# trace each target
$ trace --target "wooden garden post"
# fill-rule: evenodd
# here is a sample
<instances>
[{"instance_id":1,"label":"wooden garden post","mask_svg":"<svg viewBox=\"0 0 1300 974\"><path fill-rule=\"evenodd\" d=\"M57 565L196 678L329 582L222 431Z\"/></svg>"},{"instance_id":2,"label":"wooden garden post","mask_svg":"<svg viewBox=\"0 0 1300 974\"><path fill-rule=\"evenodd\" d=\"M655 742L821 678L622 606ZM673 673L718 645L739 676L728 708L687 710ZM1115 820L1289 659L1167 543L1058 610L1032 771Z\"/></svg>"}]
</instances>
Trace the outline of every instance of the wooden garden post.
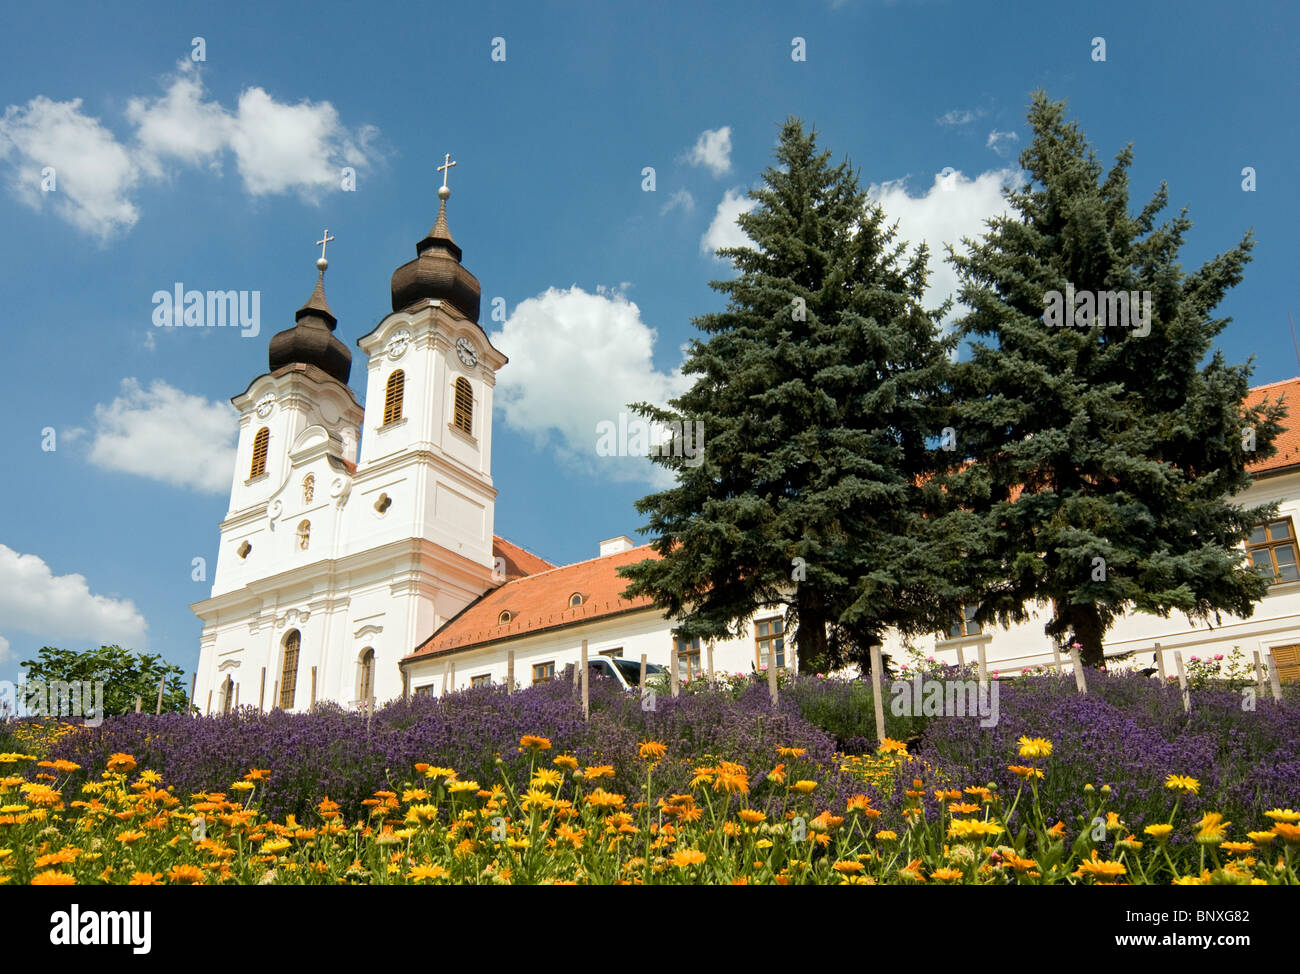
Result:
<instances>
[{"instance_id":1,"label":"wooden garden post","mask_svg":"<svg viewBox=\"0 0 1300 974\"><path fill-rule=\"evenodd\" d=\"M778 703L778 686L775 649L775 639L768 639L768 680L769 692L772 706L776 707Z\"/></svg>"},{"instance_id":2,"label":"wooden garden post","mask_svg":"<svg viewBox=\"0 0 1300 974\"><path fill-rule=\"evenodd\" d=\"M1053 667L1054 671L1057 675L1061 675L1062 671L1062 663L1059 644L1054 639L1052 643L1053 663Z\"/></svg>"},{"instance_id":3,"label":"wooden garden post","mask_svg":"<svg viewBox=\"0 0 1300 974\"><path fill-rule=\"evenodd\" d=\"M713 641L709 640L706 645L707 655L707 679L709 684L712 685L714 681Z\"/></svg>"},{"instance_id":4,"label":"wooden garden post","mask_svg":"<svg viewBox=\"0 0 1300 974\"><path fill-rule=\"evenodd\" d=\"M1162 686L1167 686L1167 675L1163 655L1163 650L1158 642L1154 644L1154 651L1156 660L1158 675Z\"/></svg>"},{"instance_id":5,"label":"wooden garden post","mask_svg":"<svg viewBox=\"0 0 1300 974\"><path fill-rule=\"evenodd\" d=\"M1257 648L1253 653L1254 666L1255 670L1257 697L1263 698L1265 687L1265 677L1260 652Z\"/></svg>"},{"instance_id":6,"label":"wooden garden post","mask_svg":"<svg viewBox=\"0 0 1300 974\"><path fill-rule=\"evenodd\" d=\"M194 704L194 697L197 679L197 671L192 675L191 691L188 698L190 707L192 708Z\"/></svg>"},{"instance_id":7,"label":"wooden garden post","mask_svg":"<svg viewBox=\"0 0 1300 974\"><path fill-rule=\"evenodd\" d=\"M643 694L646 681L647 667L647 654L643 653L640 656L640 664L639 687Z\"/></svg>"},{"instance_id":8,"label":"wooden garden post","mask_svg":"<svg viewBox=\"0 0 1300 974\"><path fill-rule=\"evenodd\" d=\"M588 640L584 638L581 642L580 660L581 672L581 686L584 721L589 720L589 683L588 660Z\"/></svg>"},{"instance_id":9,"label":"wooden garden post","mask_svg":"<svg viewBox=\"0 0 1300 974\"><path fill-rule=\"evenodd\" d=\"M873 700L875 715L875 723L878 743L883 741L885 737L885 724L882 694L882 670L881 645L873 644L870 648L870 654Z\"/></svg>"},{"instance_id":10,"label":"wooden garden post","mask_svg":"<svg viewBox=\"0 0 1300 974\"><path fill-rule=\"evenodd\" d=\"M675 645L670 654L670 679L671 695L676 698L679 694L679 686L678 663L679 656L678 651Z\"/></svg>"},{"instance_id":11,"label":"wooden garden post","mask_svg":"<svg viewBox=\"0 0 1300 974\"><path fill-rule=\"evenodd\" d=\"M977 645L978 671L978 677L979 687L982 693L988 683L988 679L985 642L981 639Z\"/></svg>"},{"instance_id":12,"label":"wooden garden post","mask_svg":"<svg viewBox=\"0 0 1300 974\"><path fill-rule=\"evenodd\" d=\"M309 707L309 711L314 712L317 695L317 668L314 664L311 668L311 693Z\"/></svg>"},{"instance_id":13,"label":"wooden garden post","mask_svg":"<svg viewBox=\"0 0 1300 974\"><path fill-rule=\"evenodd\" d=\"M1076 687L1081 694L1087 694L1087 689L1085 673L1081 662L1079 650L1071 646L1070 655L1076 683Z\"/></svg>"},{"instance_id":14,"label":"wooden garden post","mask_svg":"<svg viewBox=\"0 0 1300 974\"><path fill-rule=\"evenodd\" d=\"M507 651L507 675L506 684L507 694L513 693L514 683L515 661L513 649Z\"/></svg>"},{"instance_id":15,"label":"wooden garden post","mask_svg":"<svg viewBox=\"0 0 1300 974\"><path fill-rule=\"evenodd\" d=\"M259 713L264 711L264 692L265 686L266 668L262 666L259 690L259 703L258 705Z\"/></svg>"},{"instance_id":16,"label":"wooden garden post","mask_svg":"<svg viewBox=\"0 0 1300 974\"><path fill-rule=\"evenodd\" d=\"M1270 651L1270 657L1269 674L1274 702L1281 703L1282 695L1276 657Z\"/></svg>"},{"instance_id":17,"label":"wooden garden post","mask_svg":"<svg viewBox=\"0 0 1300 974\"><path fill-rule=\"evenodd\" d=\"M1175 660L1180 689L1185 712L1190 712L1190 697L1181 650L1175 650Z\"/></svg>"},{"instance_id":18,"label":"wooden garden post","mask_svg":"<svg viewBox=\"0 0 1300 974\"><path fill-rule=\"evenodd\" d=\"M959 644L956 648L959 671L964 671L966 663L963 645Z\"/></svg>"},{"instance_id":19,"label":"wooden garden post","mask_svg":"<svg viewBox=\"0 0 1300 974\"><path fill-rule=\"evenodd\" d=\"M166 682L166 675L164 674L160 681L156 705L156 715L161 715L163 699Z\"/></svg>"}]
</instances>

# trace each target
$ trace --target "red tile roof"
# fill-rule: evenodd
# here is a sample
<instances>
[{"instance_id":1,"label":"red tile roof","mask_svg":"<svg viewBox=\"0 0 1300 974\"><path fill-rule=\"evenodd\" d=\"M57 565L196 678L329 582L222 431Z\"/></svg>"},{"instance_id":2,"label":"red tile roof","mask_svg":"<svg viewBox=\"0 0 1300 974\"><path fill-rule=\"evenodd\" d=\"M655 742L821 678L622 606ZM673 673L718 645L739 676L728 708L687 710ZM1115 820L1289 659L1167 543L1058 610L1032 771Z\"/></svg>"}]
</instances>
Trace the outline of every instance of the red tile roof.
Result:
<instances>
[{"instance_id":1,"label":"red tile roof","mask_svg":"<svg viewBox=\"0 0 1300 974\"><path fill-rule=\"evenodd\" d=\"M406 659L426 658L519 636L566 627L627 612L651 609L652 601L647 596L627 601L621 594L630 582L615 571L621 566L660 556L646 545L607 556L552 569L512 580L484 595L446 623ZM583 605L570 608L569 601L574 593L582 594ZM511 621L502 625L499 619L503 610L511 613Z\"/></svg>"},{"instance_id":2,"label":"red tile roof","mask_svg":"<svg viewBox=\"0 0 1300 974\"><path fill-rule=\"evenodd\" d=\"M493 535L493 558L505 558L505 576L507 581L553 569L557 566L499 536Z\"/></svg>"},{"instance_id":3,"label":"red tile roof","mask_svg":"<svg viewBox=\"0 0 1300 974\"><path fill-rule=\"evenodd\" d=\"M1300 465L1300 393L1300 376L1252 388L1246 397L1245 406L1252 407L1267 401L1282 400L1288 409L1288 414L1282 421L1282 430L1274 442L1277 452L1272 456L1249 465L1247 469L1253 474L1270 473Z\"/></svg>"}]
</instances>

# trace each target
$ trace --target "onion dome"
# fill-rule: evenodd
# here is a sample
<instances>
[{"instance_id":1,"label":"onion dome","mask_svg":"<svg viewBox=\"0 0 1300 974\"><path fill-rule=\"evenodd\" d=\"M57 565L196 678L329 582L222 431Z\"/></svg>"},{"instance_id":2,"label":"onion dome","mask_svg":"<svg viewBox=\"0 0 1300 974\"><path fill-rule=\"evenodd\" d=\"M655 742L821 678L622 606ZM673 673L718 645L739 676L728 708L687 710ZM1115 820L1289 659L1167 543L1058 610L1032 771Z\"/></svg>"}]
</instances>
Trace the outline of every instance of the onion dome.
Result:
<instances>
[{"instance_id":1,"label":"onion dome","mask_svg":"<svg viewBox=\"0 0 1300 974\"><path fill-rule=\"evenodd\" d=\"M481 291L479 281L461 265L462 250L452 238L446 219L446 201L451 193L445 184L437 190L441 201L435 225L417 245L417 258L399 267L391 277L392 308L395 312L409 308L428 299L435 299L450 305L470 320L478 323Z\"/></svg>"},{"instance_id":2,"label":"onion dome","mask_svg":"<svg viewBox=\"0 0 1300 974\"><path fill-rule=\"evenodd\" d=\"M315 366L336 380L346 385L349 379L351 363L351 353L347 346L333 334L337 321L329 307L324 294L323 276L329 264L323 255L316 261L319 272L317 283L309 299L295 314L296 325L273 336L269 346L269 365L272 373L290 365L301 364Z\"/></svg>"}]
</instances>

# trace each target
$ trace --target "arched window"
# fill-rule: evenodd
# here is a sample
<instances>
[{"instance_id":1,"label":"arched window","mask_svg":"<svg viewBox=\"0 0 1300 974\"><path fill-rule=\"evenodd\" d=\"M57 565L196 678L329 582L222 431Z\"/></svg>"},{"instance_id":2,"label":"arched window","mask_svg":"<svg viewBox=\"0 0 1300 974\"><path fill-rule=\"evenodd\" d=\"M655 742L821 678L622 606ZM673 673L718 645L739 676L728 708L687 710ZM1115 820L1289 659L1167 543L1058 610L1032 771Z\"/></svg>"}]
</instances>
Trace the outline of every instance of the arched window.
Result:
<instances>
[{"instance_id":1,"label":"arched window","mask_svg":"<svg viewBox=\"0 0 1300 974\"><path fill-rule=\"evenodd\" d=\"M309 474L304 478L303 485L303 500L304 504L309 504L313 502L315 482L314 475Z\"/></svg>"},{"instance_id":2,"label":"arched window","mask_svg":"<svg viewBox=\"0 0 1300 974\"><path fill-rule=\"evenodd\" d=\"M513 615L509 610L504 610L499 614L498 623L500 625L505 625L512 621Z\"/></svg>"},{"instance_id":3,"label":"arched window","mask_svg":"<svg viewBox=\"0 0 1300 974\"><path fill-rule=\"evenodd\" d=\"M462 377L457 378L455 382L454 411L453 426L472 436L473 396L472 388L468 379Z\"/></svg>"},{"instance_id":4,"label":"arched window","mask_svg":"<svg viewBox=\"0 0 1300 974\"><path fill-rule=\"evenodd\" d=\"M222 684L221 699L221 713L227 714L231 711L234 697L234 686L232 677L228 674Z\"/></svg>"},{"instance_id":5,"label":"arched window","mask_svg":"<svg viewBox=\"0 0 1300 974\"><path fill-rule=\"evenodd\" d=\"M373 696L374 662L374 648L366 647L362 652L360 657L358 681L358 699L363 705L369 702Z\"/></svg>"},{"instance_id":6,"label":"arched window","mask_svg":"<svg viewBox=\"0 0 1300 974\"><path fill-rule=\"evenodd\" d=\"M285 637L283 645L283 664L280 684L279 707L286 710L293 709L300 647L300 633L296 629L290 631Z\"/></svg>"},{"instance_id":7,"label":"arched window","mask_svg":"<svg viewBox=\"0 0 1300 974\"><path fill-rule=\"evenodd\" d=\"M394 370L387 381L383 417L383 426L401 420L404 390L404 370Z\"/></svg>"},{"instance_id":8,"label":"arched window","mask_svg":"<svg viewBox=\"0 0 1300 974\"><path fill-rule=\"evenodd\" d=\"M579 593L575 592L570 596L569 603L569 607L578 607L582 605L584 601L583 596Z\"/></svg>"},{"instance_id":9,"label":"arched window","mask_svg":"<svg viewBox=\"0 0 1300 974\"><path fill-rule=\"evenodd\" d=\"M308 550L310 539L310 522L304 519L298 526L297 531L298 547L302 550Z\"/></svg>"},{"instance_id":10,"label":"arched window","mask_svg":"<svg viewBox=\"0 0 1300 974\"><path fill-rule=\"evenodd\" d=\"M269 441L269 431L268 427L262 427L255 435L250 473L250 479L257 477L265 473L267 460Z\"/></svg>"}]
</instances>

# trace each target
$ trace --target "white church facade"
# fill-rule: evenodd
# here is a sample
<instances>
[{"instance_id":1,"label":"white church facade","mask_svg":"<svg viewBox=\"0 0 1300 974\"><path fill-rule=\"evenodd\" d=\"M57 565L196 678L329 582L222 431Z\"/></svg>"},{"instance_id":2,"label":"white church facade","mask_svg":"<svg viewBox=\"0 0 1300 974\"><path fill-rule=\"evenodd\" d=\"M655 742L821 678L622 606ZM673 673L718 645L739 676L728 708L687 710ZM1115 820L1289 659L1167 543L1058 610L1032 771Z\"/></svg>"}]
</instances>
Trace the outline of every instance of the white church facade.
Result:
<instances>
[{"instance_id":1,"label":"white church facade","mask_svg":"<svg viewBox=\"0 0 1300 974\"><path fill-rule=\"evenodd\" d=\"M655 555L622 537L599 543L599 558L559 567L495 535L491 456L494 383L506 360L479 324L480 290L447 226L445 179L437 219L412 259L392 274L391 312L357 343L367 357L365 410L350 390L351 352L333 333L337 324L324 295L325 233L316 288L291 327L270 339L269 369L232 400L240 415L237 458L210 597L191 606L203 625L193 702L205 714L246 706L302 711L323 700L354 707L505 679L511 665L516 686L550 679L578 660L584 640L590 658L612 657L667 666L673 658L682 679L696 679L708 669L734 673L797 665L780 607L757 613L736 637L703 646L676 640L672 623L644 599L624 600L620 566ZM1249 551L1256 564L1273 572L1277 582L1251 619L1197 627L1178 617L1128 616L1107 634L1107 655L1162 648L1203 655L1260 649L1287 676L1300 676L1300 580L1295 521L1300 512L1300 435L1287 428L1274 458L1260 465L1244 503L1280 499L1279 517L1252 536ZM965 623L913 646L948 661L973 660L981 645L991 668L1010 673L1054 658L1040 619L1008 630L982 631ZM1300 379L1252 390L1252 395L1284 396L1300 409ZM902 641L890 638L885 650L901 658Z\"/></svg>"}]
</instances>

